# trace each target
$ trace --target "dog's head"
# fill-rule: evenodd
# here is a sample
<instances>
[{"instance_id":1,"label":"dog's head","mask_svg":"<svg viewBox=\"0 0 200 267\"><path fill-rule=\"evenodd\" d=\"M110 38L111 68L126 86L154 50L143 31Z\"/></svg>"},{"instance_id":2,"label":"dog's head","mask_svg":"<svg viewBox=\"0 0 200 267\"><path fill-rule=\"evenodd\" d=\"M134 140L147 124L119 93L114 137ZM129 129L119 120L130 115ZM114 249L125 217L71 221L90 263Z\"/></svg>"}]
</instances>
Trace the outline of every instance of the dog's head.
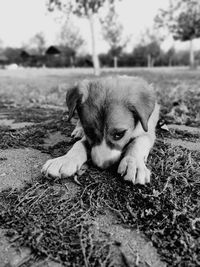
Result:
<instances>
[{"instance_id":1,"label":"dog's head","mask_svg":"<svg viewBox=\"0 0 200 267\"><path fill-rule=\"evenodd\" d=\"M106 168L118 160L129 142L135 137L136 130L141 133L141 132L148 131L148 120L154 108L155 102L155 97L152 89L145 81L140 78L123 76L118 76L116 77L101 78L93 80L85 80L81 82L76 86L68 91L66 99L69 112L69 119L72 117L75 110L76 109L85 133L85 135L91 147L91 156L94 163L101 168Z\"/></svg>"}]
</instances>

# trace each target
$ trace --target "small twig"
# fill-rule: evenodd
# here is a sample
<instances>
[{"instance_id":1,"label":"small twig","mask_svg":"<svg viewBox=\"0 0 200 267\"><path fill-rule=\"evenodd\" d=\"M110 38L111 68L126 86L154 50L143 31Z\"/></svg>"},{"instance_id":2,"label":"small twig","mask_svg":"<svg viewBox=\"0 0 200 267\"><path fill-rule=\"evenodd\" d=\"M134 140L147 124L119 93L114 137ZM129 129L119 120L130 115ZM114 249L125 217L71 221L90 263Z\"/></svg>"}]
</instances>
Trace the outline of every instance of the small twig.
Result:
<instances>
[{"instance_id":1,"label":"small twig","mask_svg":"<svg viewBox=\"0 0 200 267\"><path fill-rule=\"evenodd\" d=\"M29 211L32 207L32 206L36 204L46 193L49 189L50 188L46 188L43 192L38 198L38 199L29 206Z\"/></svg>"},{"instance_id":2,"label":"small twig","mask_svg":"<svg viewBox=\"0 0 200 267\"><path fill-rule=\"evenodd\" d=\"M33 190L35 190L35 187L39 184L38 181L35 185L27 190L26 193L16 206L15 208L16 208L26 199L28 199L28 196L32 194L33 194ZM42 187L45 185L41 184L40 187L39 185L37 189Z\"/></svg>"},{"instance_id":3,"label":"small twig","mask_svg":"<svg viewBox=\"0 0 200 267\"><path fill-rule=\"evenodd\" d=\"M168 177L167 181L163 189L160 193L159 195L163 193L164 193L165 189L166 190L171 179L171 177Z\"/></svg>"},{"instance_id":4,"label":"small twig","mask_svg":"<svg viewBox=\"0 0 200 267\"><path fill-rule=\"evenodd\" d=\"M81 199L85 193L86 190L93 185L98 184L98 182L93 182L95 183L92 183L85 187L80 197Z\"/></svg>"},{"instance_id":5,"label":"small twig","mask_svg":"<svg viewBox=\"0 0 200 267\"><path fill-rule=\"evenodd\" d=\"M127 203L126 208L127 206L127 209L133 218L136 218L136 213L135 215L131 209L130 205Z\"/></svg>"}]
</instances>

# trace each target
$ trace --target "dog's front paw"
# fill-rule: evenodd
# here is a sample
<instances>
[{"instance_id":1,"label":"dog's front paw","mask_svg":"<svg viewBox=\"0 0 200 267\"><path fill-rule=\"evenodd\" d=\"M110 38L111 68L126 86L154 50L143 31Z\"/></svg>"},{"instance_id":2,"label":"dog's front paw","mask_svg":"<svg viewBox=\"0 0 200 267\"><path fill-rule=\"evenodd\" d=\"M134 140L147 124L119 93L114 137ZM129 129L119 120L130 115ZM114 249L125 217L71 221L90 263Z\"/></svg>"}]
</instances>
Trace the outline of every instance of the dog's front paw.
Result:
<instances>
[{"instance_id":1,"label":"dog's front paw","mask_svg":"<svg viewBox=\"0 0 200 267\"><path fill-rule=\"evenodd\" d=\"M150 181L150 172L147 168L143 160L139 158L132 156L125 156L121 161L118 168L118 173L125 178L123 179L133 182L134 184L137 183L142 184L149 183Z\"/></svg>"},{"instance_id":2,"label":"dog's front paw","mask_svg":"<svg viewBox=\"0 0 200 267\"><path fill-rule=\"evenodd\" d=\"M71 132L71 137L76 139L80 139L84 136L84 132L82 127L80 126L76 126L72 133Z\"/></svg>"},{"instance_id":3,"label":"dog's front paw","mask_svg":"<svg viewBox=\"0 0 200 267\"><path fill-rule=\"evenodd\" d=\"M73 175L80 169L84 162L83 161L79 156L75 157L77 158L66 155L64 156L53 159L48 160L44 165L41 172L47 177L63 178L72 176Z\"/></svg>"}]
</instances>

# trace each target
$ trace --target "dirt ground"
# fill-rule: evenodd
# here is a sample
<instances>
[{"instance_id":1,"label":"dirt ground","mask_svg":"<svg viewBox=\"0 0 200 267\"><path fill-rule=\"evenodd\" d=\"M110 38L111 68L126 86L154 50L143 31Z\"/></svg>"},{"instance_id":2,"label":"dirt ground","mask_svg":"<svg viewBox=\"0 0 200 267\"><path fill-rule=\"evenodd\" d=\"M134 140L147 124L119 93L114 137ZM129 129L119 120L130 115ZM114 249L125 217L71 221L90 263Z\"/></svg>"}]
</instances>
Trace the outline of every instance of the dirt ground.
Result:
<instances>
[{"instance_id":1,"label":"dirt ground","mask_svg":"<svg viewBox=\"0 0 200 267\"><path fill-rule=\"evenodd\" d=\"M66 122L65 93L66 89L76 81L92 75L91 70L68 70L29 69L25 70L0 70L0 132L0 162L1 220L0 267L6 267L28 266L32 267L49 266L144 266L160 267L165 266L195 266L199 262L198 253L199 210L196 205L190 217L194 233L187 233L191 243L187 243L176 229L177 238L173 236L173 246L167 236L168 230L156 227L165 221L166 217L154 222L158 212L149 220L149 216L155 207L148 206L140 207L140 201L125 203L123 194L129 194L130 189L134 191L133 195L151 202L151 197L155 198L155 203L164 207L163 214L174 201L159 197L168 189L172 191L171 177L173 181L180 179L175 177L181 168L186 172L180 174L184 182L184 190L190 188L189 183L194 184L198 193L199 180L191 181L191 176L199 177L200 171L198 163L200 147L200 91L196 82L200 74L183 69L172 70L168 69L146 70L137 69L119 70L120 73L142 76L149 81L153 82L162 106L161 113L161 121L158 127L157 142L154 154L159 149L161 154L167 149L174 157L173 161L177 160L178 167L163 156L162 168L156 171L152 166L153 178L157 183L149 189L137 188L133 190L132 187L124 185L119 189L121 183L115 182L116 178L114 173L98 173L93 166L86 166L80 178L81 186L72 180L64 181L47 181L40 174L41 167L47 159L66 153L74 141L70 135L76 121L75 119L70 123ZM119 192L116 206L110 204L109 199L104 198L112 181L114 181L113 188L118 188ZM176 225L175 220L187 210L178 202L173 211L172 226ZM55 209L54 216L59 219L53 224L49 222L54 220L50 215ZM183 249L179 251L176 239L180 239ZM110 184L106 185L104 177L112 178ZM157 166L152 153L149 161ZM180 166L182 159L186 154L188 155L183 164L184 168ZM163 171L164 168L171 169L171 176ZM64 222L64 226L55 231L57 225ZM71 237L66 242L64 231ZM146 223L152 223L152 227L147 230ZM45 234L44 227L50 231L44 239ZM122 209L124 205L128 207L128 213ZM194 169L186 169L188 159L189 165ZM177 195L173 192L172 197L180 195L177 188ZM66 211L63 211L62 202L65 203ZM79 242L74 247L69 246L74 242ZM37 220L42 220L41 225L37 224ZM32 219L25 218L30 213ZM57 203L62 203L58 210ZM165 216L172 216L167 211ZM31 220L36 220L33 227ZM179 157L174 151L180 152ZM94 184L99 190L93 189ZM108 70L102 75L108 75ZM192 196L192 191L187 194ZM41 218L41 213L46 216ZM178 229L183 226L177 225ZM29 213L24 212L29 209Z\"/></svg>"}]
</instances>

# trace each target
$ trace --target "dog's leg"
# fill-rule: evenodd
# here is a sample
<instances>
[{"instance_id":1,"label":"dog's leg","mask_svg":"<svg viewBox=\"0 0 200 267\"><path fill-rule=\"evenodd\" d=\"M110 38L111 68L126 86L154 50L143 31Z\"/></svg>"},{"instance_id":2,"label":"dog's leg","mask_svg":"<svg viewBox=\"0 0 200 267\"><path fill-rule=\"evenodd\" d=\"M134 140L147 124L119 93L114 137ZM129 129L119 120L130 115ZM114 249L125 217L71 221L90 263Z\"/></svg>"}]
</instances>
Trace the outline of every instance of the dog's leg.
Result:
<instances>
[{"instance_id":1,"label":"dog's leg","mask_svg":"<svg viewBox=\"0 0 200 267\"><path fill-rule=\"evenodd\" d=\"M81 124L80 120L78 120L75 128L71 134L71 138L72 137L76 139L81 139L84 135L84 131Z\"/></svg>"},{"instance_id":2,"label":"dog's leg","mask_svg":"<svg viewBox=\"0 0 200 267\"><path fill-rule=\"evenodd\" d=\"M150 181L150 172L147 168L145 164L146 161L150 150L153 145L154 141L154 140L150 135L146 134L143 135L138 137L128 146L128 147L124 157L123 158L120 163L118 169L118 173L120 173L125 178L123 179L131 181L134 183L138 183L142 184L149 183Z\"/></svg>"},{"instance_id":3,"label":"dog's leg","mask_svg":"<svg viewBox=\"0 0 200 267\"><path fill-rule=\"evenodd\" d=\"M85 137L82 138L82 139L76 142L66 155L53 159L48 160L44 165L41 172L46 176L63 178L64 177L69 177L75 174L87 160L87 147Z\"/></svg>"},{"instance_id":4,"label":"dog's leg","mask_svg":"<svg viewBox=\"0 0 200 267\"><path fill-rule=\"evenodd\" d=\"M118 174L119 172L125 178L123 179L131 181L134 183L138 183L142 184L149 183L150 181L150 172L147 168L145 164L146 161L150 151L154 143L155 139L155 128L158 120L159 114L159 105L156 105L154 111L151 116L148 123L148 132L146 133L144 132L138 135L129 145L124 156L121 161L118 168Z\"/></svg>"}]
</instances>

